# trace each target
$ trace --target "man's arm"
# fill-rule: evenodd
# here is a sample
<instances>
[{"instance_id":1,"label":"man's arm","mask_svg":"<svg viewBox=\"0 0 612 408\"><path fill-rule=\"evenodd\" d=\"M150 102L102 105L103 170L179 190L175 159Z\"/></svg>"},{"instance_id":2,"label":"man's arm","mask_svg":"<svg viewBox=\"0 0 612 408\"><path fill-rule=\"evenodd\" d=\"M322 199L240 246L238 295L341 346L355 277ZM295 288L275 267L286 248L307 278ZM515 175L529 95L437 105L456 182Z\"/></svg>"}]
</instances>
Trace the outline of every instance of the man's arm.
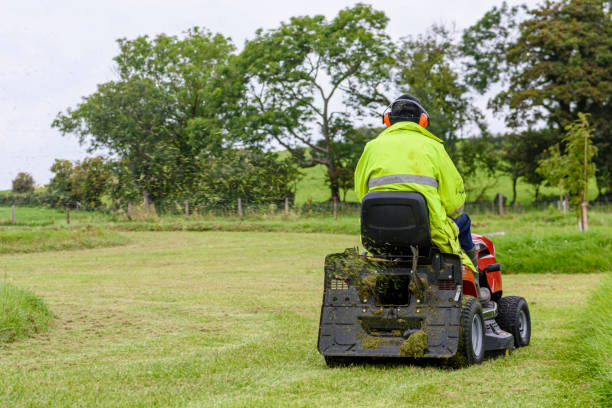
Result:
<instances>
[{"instance_id":1,"label":"man's arm","mask_svg":"<svg viewBox=\"0 0 612 408\"><path fill-rule=\"evenodd\" d=\"M463 211L465 201L466 197L465 193L463 180L452 161L442 146L439 163L438 192L443 206L447 215L453 219L457 218Z\"/></svg>"},{"instance_id":2,"label":"man's arm","mask_svg":"<svg viewBox=\"0 0 612 408\"><path fill-rule=\"evenodd\" d=\"M369 176L367 166L368 158L368 147L367 144L364 150L355 170L354 177L354 185L355 191L361 202L363 198L368 191L368 184Z\"/></svg>"}]
</instances>

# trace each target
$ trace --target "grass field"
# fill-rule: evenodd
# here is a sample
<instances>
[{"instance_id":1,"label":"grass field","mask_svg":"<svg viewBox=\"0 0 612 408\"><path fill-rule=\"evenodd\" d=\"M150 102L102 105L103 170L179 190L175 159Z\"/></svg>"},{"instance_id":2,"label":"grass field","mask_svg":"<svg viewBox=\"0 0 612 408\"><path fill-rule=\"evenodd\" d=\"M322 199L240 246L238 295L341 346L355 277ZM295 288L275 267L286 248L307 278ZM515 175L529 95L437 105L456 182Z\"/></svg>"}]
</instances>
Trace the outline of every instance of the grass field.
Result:
<instances>
[{"instance_id":1,"label":"grass field","mask_svg":"<svg viewBox=\"0 0 612 408\"><path fill-rule=\"evenodd\" d=\"M322 265L325 254L358 244L358 235L346 235L247 232L124 232L131 243L119 247L0 256L0 279L30 289L44 298L56 317L50 331L24 341L0 346L0 406L223 406L497 406L570 407L597 404L596 384L587 367L572 355L581 313L588 301L588 292L599 284L603 274L563 275L510 275L503 277L506 294L522 295L530 301L533 323L532 344L505 357L487 361L482 365L459 370L444 369L428 364L372 365L328 369L315 349L322 288Z\"/></svg>"}]
</instances>

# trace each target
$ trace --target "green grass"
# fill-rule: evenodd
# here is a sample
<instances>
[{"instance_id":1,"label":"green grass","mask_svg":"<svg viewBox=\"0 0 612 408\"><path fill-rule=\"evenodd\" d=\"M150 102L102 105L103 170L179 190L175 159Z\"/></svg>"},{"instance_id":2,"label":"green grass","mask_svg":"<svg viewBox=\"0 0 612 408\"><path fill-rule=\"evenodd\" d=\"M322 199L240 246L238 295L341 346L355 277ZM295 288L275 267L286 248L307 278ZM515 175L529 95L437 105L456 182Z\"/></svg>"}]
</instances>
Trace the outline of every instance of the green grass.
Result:
<instances>
[{"instance_id":1,"label":"green grass","mask_svg":"<svg viewBox=\"0 0 612 408\"><path fill-rule=\"evenodd\" d=\"M9 343L30 336L30 337L47 330L51 319L51 315L44 301L29 290L20 288L8 283L0 282L0 345L4 343Z\"/></svg>"},{"instance_id":2,"label":"green grass","mask_svg":"<svg viewBox=\"0 0 612 408\"><path fill-rule=\"evenodd\" d=\"M30 287L45 298L56 317L52 331L24 341L2 346L0 364L0 406L61 407L65 406L136 407L165 406L265 407L288 406L432 406L566 407L596 405L596 380L579 361L567 357L564 351L572 345L570 338L575 328L572 317L582 315L590 289L599 283L603 274L567 275L509 275L504 277L505 295L523 295L530 303L533 326L532 344L505 357L485 361L482 365L458 370L443 369L431 364L365 365L328 369L316 348L325 255L358 244L358 235L240 232L129 232L130 245L79 251L0 256L3 273L15 284Z\"/></svg>"},{"instance_id":3,"label":"green grass","mask_svg":"<svg viewBox=\"0 0 612 408\"><path fill-rule=\"evenodd\" d=\"M609 403L612 399L612 320L609 313L612 309L612 274L607 274L599 286L589 294L588 305L579 322L576 337L577 342L580 346L573 357L577 358L585 364L594 380L594 391L599 397L602 404Z\"/></svg>"},{"instance_id":4,"label":"green grass","mask_svg":"<svg viewBox=\"0 0 612 408\"><path fill-rule=\"evenodd\" d=\"M609 232L599 231L590 231L586 233L582 233L575 231L567 233L542 232L529 234L524 234L511 236L495 237L498 258L506 261L504 265L506 273L516 273L526 271L533 273L585 273L612 270L612 236Z\"/></svg>"},{"instance_id":5,"label":"green grass","mask_svg":"<svg viewBox=\"0 0 612 408\"><path fill-rule=\"evenodd\" d=\"M54 250L63 250L89 248L122 245L127 243L127 238L117 232L106 230L100 227L74 227L72 228L55 228L51 229L47 228L15 229L0 229L0 254L27 253Z\"/></svg>"},{"instance_id":6,"label":"green grass","mask_svg":"<svg viewBox=\"0 0 612 408\"><path fill-rule=\"evenodd\" d=\"M15 226L30 226L56 226L67 225L66 220L66 213L64 209L58 209L38 207L22 207L20 206L15 208ZM100 212L78 211L72 210L70 213L70 225L84 225L107 222L113 219L112 215ZM0 206L0 226L12 226L11 221L11 206Z\"/></svg>"}]
</instances>

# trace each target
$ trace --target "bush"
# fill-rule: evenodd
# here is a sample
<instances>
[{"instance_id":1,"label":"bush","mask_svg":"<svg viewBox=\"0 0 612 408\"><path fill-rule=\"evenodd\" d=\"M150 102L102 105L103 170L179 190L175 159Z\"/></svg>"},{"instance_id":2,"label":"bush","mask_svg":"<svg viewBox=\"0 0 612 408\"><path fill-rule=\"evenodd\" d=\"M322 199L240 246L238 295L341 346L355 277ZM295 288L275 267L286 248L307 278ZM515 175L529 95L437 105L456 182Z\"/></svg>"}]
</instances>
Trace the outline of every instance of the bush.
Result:
<instances>
[{"instance_id":1,"label":"bush","mask_svg":"<svg viewBox=\"0 0 612 408\"><path fill-rule=\"evenodd\" d=\"M0 283L0 343L5 343L12 342L20 338L27 337L47 330L51 319L51 314L43 300L28 290L24 289L5 283Z\"/></svg>"},{"instance_id":2,"label":"bush","mask_svg":"<svg viewBox=\"0 0 612 408\"><path fill-rule=\"evenodd\" d=\"M34 191L34 180L32 176L28 173L20 172L12 182L12 189L13 193L30 193Z\"/></svg>"}]
</instances>

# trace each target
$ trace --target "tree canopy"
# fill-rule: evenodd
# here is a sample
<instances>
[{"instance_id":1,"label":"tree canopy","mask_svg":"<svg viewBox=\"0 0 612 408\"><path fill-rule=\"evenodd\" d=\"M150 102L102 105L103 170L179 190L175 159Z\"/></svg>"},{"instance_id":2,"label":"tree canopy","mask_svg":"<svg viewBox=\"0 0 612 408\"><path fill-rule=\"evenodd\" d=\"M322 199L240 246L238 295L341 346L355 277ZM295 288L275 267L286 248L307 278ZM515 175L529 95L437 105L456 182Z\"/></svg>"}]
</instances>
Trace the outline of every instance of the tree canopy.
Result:
<instances>
[{"instance_id":1,"label":"tree canopy","mask_svg":"<svg viewBox=\"0 0 612 408\"><path fill-rule=\"evenodd\" d=\"M610 97L612 93L612 23L609 0L570 0L552 1L548 0L534 9L526 11L520 22L518 8L509 8L505 3L500 7L495 7L465 33L463 50L471 59L468 71L476 88L483 91L497 81L504 87L489 103L498 112L507 112L506 123L512 128L523 130L547 127L561 135L565 126L577 119L579 113L589 113L594 130L593 142L598 146L600 153L596 159L600 187L612 187L612 143L610 139L612 116Z\"/></svg>"},{"instance_id":2,"label":"tree canopy","mask_svg":"<svg viewBox=\"0 0 612 408\"><path fill-rule=\"evenodd\" d=\"M248 41L242 54L242 59L248 79L247 95L249 109L245 116L248 139L257 142L276 143L288 150L301 167L307 167L319 164L326 165L332 196L338 197L339 183L337 142L342 142L350 131L360 109L363 97L380 99L383 86L388 79L393 62L391 41L385 31L388 20L384 13L363 4L358 4L353 7L341 10L335 18L328 20L323 16L294 17L279 27L266 32L259 30L253 40ZM340 104L345 105L343 110L332 110ZM314 154L305 154L304 148L310 149Z\"/></svg>"}]
</instances>

